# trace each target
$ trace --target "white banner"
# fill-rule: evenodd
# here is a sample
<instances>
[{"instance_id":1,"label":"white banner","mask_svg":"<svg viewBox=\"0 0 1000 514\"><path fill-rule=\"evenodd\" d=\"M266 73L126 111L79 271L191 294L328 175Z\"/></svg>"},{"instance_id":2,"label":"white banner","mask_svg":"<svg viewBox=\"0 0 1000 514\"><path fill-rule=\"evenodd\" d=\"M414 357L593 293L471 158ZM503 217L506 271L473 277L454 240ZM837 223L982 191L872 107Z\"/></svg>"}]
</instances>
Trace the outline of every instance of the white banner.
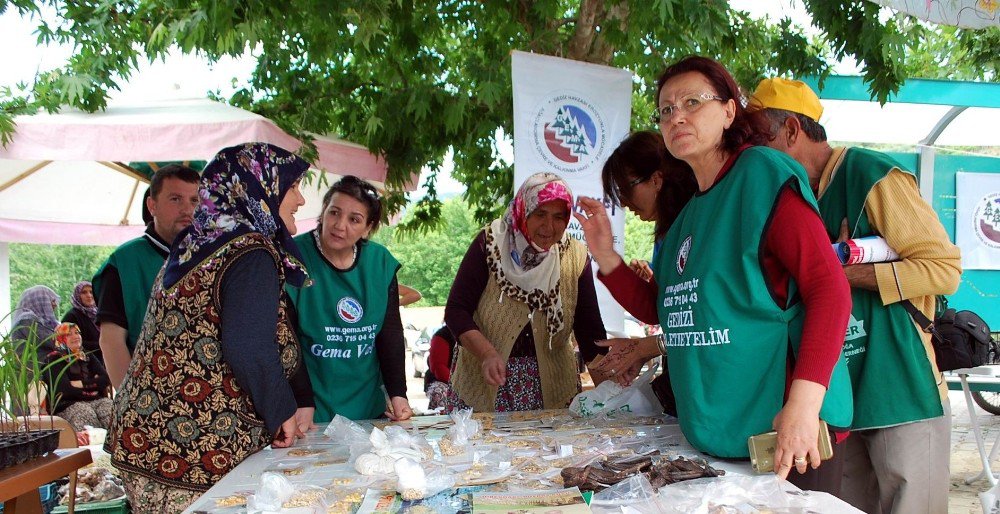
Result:
<instances>
[{"instance_id":1,"label":"white banner","mask_svg":"<svg viewBox=\"0 0 1000 514\"><path fill-rule=\"evenodd\" d=\"M995 270L1000 269L1000 173L979 173L957 172L956 177L956 227L955 231L956 243L962 252L962 269L978 269Z\"/></svg>"},{"instance_id":2,"label":"white banner","mask_svg":"<svg viewBox=\"0 0 1000 514\"><path fill-rule=\"evenodd\" d=\"M555 172L567 182L575 195L604 199L601 171L606 159L629 133L631 112L632 74L625 70L548 56L514 51L512 57L513 102L514 110L514 186L515 192L528 176L540 172ZM602 317L607 330L619 333L623 332L623 310L599 281L595 280ZM605 200L615 239L615 248L620 254L624 253L624 213L621 208L613 207ZM585 243L580 225L573 219L567 229L571 236Z\"/></svg>"},{"instance_id":3,"label":"white banner","mask_svg":"<svg viewBox=\"0 0 1000 514\"><path fill-rule=\"evenodd\" d=\"M871 0L878 4L905 13L923 20L939 24L956 26L964 28L979 29L1000 26L1000 8L995 0Z\"/></svg>"}]
</instances>

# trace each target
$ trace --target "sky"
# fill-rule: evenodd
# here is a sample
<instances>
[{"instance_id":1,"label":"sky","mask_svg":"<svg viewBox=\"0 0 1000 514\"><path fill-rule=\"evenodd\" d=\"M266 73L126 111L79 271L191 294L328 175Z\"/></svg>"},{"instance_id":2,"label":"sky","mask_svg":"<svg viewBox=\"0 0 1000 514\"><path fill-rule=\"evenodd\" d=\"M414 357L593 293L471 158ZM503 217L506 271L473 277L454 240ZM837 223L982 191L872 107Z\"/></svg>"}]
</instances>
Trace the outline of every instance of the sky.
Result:
<instances>
[{"instance_id":1,"label":"sky","mask_svg":"<svg viewBox=\"0 0 1000 514\"><path fill-rule=\"evenodd\" d=\"M136 104L151 100L204 97L208 91L218 90L223 97L227 97L238 88L233 79L245 80L252 72L256 60L249 53L240 58L224 58L216 63L209 63L204 59L175 52L164 61L143 64L123 86L121 91L111 91L111 103ZM5 49L4 70L0 80L0 86L13 86L20 82L30 83L36 73L61 67L72 54L70 47L39 46L34 32L38 20L23 18L12 7L0 16L0 47ZM788 15L793 21L810 30L811 20L800 0L731 0L730 4L737 9L745 10L755 17L768 16L774 20ZM444 197L463 192L465 187L446 174L438 178L438 193ZM837 67L837 72L850 72L857 69L852 63L843 63ZM502 148L501 153L513 152Z\"/></svg>"}]
</instances>

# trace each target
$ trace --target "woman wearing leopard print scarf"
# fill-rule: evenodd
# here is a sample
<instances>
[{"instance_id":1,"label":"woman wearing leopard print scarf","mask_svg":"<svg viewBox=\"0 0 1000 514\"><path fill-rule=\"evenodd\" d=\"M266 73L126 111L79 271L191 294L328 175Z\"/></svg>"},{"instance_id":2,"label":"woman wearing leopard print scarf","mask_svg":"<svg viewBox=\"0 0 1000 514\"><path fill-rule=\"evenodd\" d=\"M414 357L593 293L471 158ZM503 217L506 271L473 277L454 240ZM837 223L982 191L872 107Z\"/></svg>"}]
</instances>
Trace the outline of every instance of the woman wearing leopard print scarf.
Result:
<instances>
[{"instance_id":1,"label":"woman wearing leopard print scarf","mask_svg":"<svg viewBox=\"0 0 1000 514\"><path fill-rule=\"evenodd\" d=\"M504 216L494 221L476 237L461 263L446 306L445 321L460 342L453 365L452 388L446 406L447 410L470 407L477 411L513 411L565 407L581 389L571 334L575 337L585 361L590 362L606 349L596 347L595 342L606 337L597 302L590 260L585 247L566 233L574 198L566 183L554 174L540 173L530 176L517 192ZM603 381L604 376L594 376L595 382Z\"/></svg>"}]
</instances>

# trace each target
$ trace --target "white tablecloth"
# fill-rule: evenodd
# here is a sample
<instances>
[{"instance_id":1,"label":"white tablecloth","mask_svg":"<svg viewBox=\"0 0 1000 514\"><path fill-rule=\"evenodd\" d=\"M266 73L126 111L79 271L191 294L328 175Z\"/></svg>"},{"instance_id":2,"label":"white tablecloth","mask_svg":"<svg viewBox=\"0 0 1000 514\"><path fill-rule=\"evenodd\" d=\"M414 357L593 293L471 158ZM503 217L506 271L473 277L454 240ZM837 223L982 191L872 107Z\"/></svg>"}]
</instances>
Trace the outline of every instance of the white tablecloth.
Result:
<instances>
[{"instance_id":1,"label":"white tablecloth","mask_svg":"<svg viewBox=\"0 0 1000 514\"><path fill-rule=\"evenodd\" d=\"M328 488L336 479L364 480L349 463L320 466L308 465L308 461L302 458L288 456L296 448L313 448L326 450L328 455L347 455L347 448L332 446L333 442L322 433L327 426L320 426L318 430L311 431L304 440L298 440L293 448L279 449L265 449L249 457L194 503L185 513L218 512L216 500L227 496L254 491L259 485L261 474L268 470L295 468L301 469L301 473L288 478L297 485L311 485ZM667 418L658 426L634 426L635 436L628 444L634 450L659 449L661 454L669 456L681 455L706 458L714 468L725 471L727 475L753 475L748 461L720 461L699 453L686 442L674 418ZM838 499L822 493L802 492L788 482L782 482L781 487L795 498L799 504L808 504L813 512L854 514L860 512ZM433 426L440 427L448 418L444 416L419 417L400 424L406 428L416 426L433 442L445 434L442 428L425 428ZM593 512L623 512L618 508L612 508L592 505ZM236 514L243 509L228 509L221 512ZM456 499L444 510L460 505L460 501ZM568 433L555 427L549 434ZM372 427L371 422L360 422L369 431ZM586 451L580 447L577 452Z\"/></svg>"}]
</instances>

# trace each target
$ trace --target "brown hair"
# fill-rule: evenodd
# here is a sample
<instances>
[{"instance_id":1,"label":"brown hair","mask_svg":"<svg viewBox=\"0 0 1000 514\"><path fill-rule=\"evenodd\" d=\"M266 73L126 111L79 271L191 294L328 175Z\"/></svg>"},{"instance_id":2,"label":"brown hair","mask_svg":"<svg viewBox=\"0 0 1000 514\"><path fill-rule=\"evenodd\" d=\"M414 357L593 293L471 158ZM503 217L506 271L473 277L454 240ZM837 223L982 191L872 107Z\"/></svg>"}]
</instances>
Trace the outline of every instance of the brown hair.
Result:
<instances>
[{"instance_id":1,"label":"brown hair","mask_svg":"<svg viewBox=\"0 0 1000 514\"><path fill-rule=\"evenodd\" d=\"M322 201L322 207L317 222L319 227L322 227L323 218L334 193L341 193L354 199L366 206L367 214L367 222L371 229L371 234L375 233L379 227L382 215L382 206L379 193L374 186L359 177L346 174L343 178L334 183L324 195Z\"/></svg>"},{"instance_id":2,"label":"brown hair","mask_svg":"<svg viewBox=\"0 0 1000 514\"><path fill-rule=\"evenodd\" d=\"M611 154L602 169L602 181L605 193L611 201L618 205L622 204L621 199L628 199L632 192L627 183L630 179L648 180L655 172L660 171L663 178L663 183L656 197L657 218L654 230L654 237L658 240L662 238L685 205L697 190L697 183L689 165L673 156L667 151L661 135L653 131L638 131L629 135Z\"/></svg>"},{"instance_id":3,"label":"brown hair","mask_svg":"<svg viewBox=\"0 0 1000 514\"><path fill-rule=\"evenodd\" d=\"M764 144L766 137L756 118L749 116L745 108L746 104L746 99L735 80L726 68L715 60L700 56L688 56L669 66L659 77L654 102L658 102L659 95L666 82L679 75L691 72L697 72L704 76L724 101L734 100L735 106L735 115L731 126L723 131L720 149L730 153L734 152L745 144L758 145Z\"/></svg>"}]
</instances>

